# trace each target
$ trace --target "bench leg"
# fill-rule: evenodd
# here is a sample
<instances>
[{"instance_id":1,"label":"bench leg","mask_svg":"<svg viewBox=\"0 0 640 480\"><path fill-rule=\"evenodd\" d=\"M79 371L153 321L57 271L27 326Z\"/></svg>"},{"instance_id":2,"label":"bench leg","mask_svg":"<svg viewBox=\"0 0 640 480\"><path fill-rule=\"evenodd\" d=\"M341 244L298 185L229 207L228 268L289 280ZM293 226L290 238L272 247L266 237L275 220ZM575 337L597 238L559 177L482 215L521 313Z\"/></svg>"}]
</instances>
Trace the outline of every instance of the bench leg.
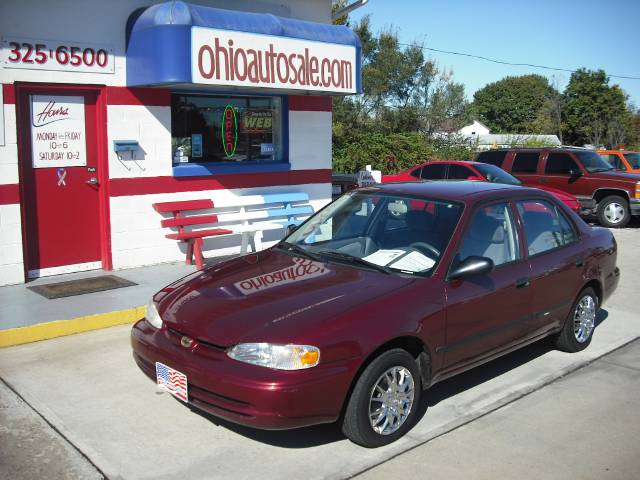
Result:
<instances>
[{"instance_id":1,"label":"bench leg","mask_svg":"<svg viewBox=\"0 0 640 480\"><path fill-rule=\"evenodd\" d=\"M241 237L241 248L240 253L242 254L247 253L248 237L248 236L250 232L242 232Z\"/></svg>"},{"instance_id":2,"label":"bench leg","mask_svg":"<svg viewBox=\"0 0 640 480\"><path fill-rule=\"evenodd\" d=\"M262 250L262 245L261 240L263 235L263 231L256 231L252 237L252 244L253 252L257 252Z\"/></svg>"},{"instance_id":3,"label":"bench leg","mask_svg":"<svg viewBox=\"0 0 640 480\"><path fill-rule=\"evenodd\" d=\"M192 262L194 247L194 239L190 239L186 241L187 245L186 256L186 264L191 266Z\"/></svg>"},{"instance_id":4,"label":"bench leg","mask_svg":"<svg viewBox=\"0 0 640 480\"><path fill-rule=\"evenodd\" d=\"M203 241L202 238L196 238L194 241L194 251L196 266L198 270L202 270L203 268L203 264L202 245Z\"/></svg>"}]
</instances>

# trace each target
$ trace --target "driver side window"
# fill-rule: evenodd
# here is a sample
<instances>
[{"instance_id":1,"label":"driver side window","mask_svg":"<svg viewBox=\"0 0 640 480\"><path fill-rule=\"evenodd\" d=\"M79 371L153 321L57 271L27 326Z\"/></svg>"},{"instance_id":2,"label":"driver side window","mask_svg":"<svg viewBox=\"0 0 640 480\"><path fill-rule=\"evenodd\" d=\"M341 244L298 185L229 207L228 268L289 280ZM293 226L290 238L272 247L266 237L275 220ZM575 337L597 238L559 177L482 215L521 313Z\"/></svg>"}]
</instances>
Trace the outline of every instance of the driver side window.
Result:
<instances>
[{"instance_id":1,"label":"driver side window","mask_svg":"<svg viewBox=\"0 0 640 480\"><path fill-rule=\"evenodd\" d=\"M520 257L516 232L510 207L508 203L499 203L484 207L476 211L468 229L458 255L458 261L462 261L471 256L476 256L490 258L496 267L516 260Z\"/></svg>"}]
</instances>

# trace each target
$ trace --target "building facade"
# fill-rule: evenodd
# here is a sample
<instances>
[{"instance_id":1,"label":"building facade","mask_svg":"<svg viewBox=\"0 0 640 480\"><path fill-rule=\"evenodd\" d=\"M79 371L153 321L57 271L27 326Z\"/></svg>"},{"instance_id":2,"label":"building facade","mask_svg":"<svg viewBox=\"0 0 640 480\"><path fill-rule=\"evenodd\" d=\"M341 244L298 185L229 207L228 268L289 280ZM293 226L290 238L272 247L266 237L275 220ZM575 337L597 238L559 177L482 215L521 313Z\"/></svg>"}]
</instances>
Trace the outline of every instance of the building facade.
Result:
<instances>
[{"instance_id":1,"label":"building facade","mask_svg":"<svg viewBox=\"0 0 640 480\"><path fill-rule=\"evenodd\" d=\"M29 2L9 1L0 5L0 32L2 36L0 142L0 285L20 283L29 278L92 269L119 269L184 259L184 247L166 237L153 203L207 198L220 208L233 205L238 196L296 192L306 193L315 211L331 200L331 96L360 92L360 45L357 36L345 26L331 26L331 0L212 0L193 4L176 1L162 3L142 0ZM230 235L206 240L204 250L209 257L239 252L240 236ZM265 236L265 246L276 241L284 232Z\"/></svg>"}]
</instances>

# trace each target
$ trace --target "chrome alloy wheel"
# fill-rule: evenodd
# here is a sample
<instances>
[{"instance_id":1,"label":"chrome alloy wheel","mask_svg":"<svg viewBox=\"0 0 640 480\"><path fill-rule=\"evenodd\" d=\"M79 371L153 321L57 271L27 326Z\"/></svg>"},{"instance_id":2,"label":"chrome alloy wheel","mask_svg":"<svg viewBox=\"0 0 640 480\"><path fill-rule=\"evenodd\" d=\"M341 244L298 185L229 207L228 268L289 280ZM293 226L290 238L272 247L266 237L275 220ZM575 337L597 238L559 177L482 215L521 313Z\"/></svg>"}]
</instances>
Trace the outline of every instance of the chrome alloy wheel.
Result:
<instances>
[{"instance_id":1,"label":"chrome alloy wheel","mask_svg":"<svg viewBox=\"0 0 640 480\"><path fill-rule=\"evenodd\" d=\"M409 370L404 367L397 366L389 369L378 378L371 392L369 404L369 416L370 424L374 431L381 435L390 435L397 431L404 423L411 412L415 397L415 387L414 380Z\"/></svg>"},{"instance_id":2,"label":"chrome alloy wheel","mask_svg":"<svg viewBox=\"0 0 640 480\"><path fill-rule=\"evenodd\" d=\"M616 224L623 220L625 216L625 212L624 207L620 204L616 202L612 202L607 204L604 210L604 215L607 220L612 224Z\"/></svg>"},{"instance_id":3,"label":"chrome alloy wheel","mask_svg":"<svg viewBox=\"0 0 640 480\"><path fill-rule=\"evenodd\" d=\"M580 343L586 342L589 338L595 326L596 310L596 302L591 295L586 295L581 298L576 307L573 320L575 338Z\"/></svg>"}]
</instances>

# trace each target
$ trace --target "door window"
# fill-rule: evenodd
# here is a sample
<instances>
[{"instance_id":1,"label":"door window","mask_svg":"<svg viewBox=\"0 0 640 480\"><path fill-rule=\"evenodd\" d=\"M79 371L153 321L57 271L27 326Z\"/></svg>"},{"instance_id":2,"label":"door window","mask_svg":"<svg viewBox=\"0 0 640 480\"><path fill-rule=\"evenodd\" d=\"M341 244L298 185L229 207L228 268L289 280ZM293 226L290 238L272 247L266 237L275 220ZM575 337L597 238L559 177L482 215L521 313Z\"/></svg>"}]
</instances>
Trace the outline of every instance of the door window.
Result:
<instances>
[{"instance_id":1,"label":"door window","mask_svg":"<svg viewBox=\"0 0 640 480\"><path fill-rule=\"evenodd\" d=\"M528 200L518 202L517 207L523 222L528 249L528 255L533 256L569 244L577 239L577 235L569 220L552 205L548 202L543 200Z\"/></svg>"},{"instance_id":2,"label":"door window","mask_svg":"<svg viewBox=\"0 0 640 480\"><path fill-rule=\"evenodd\" d=\"M443 163L434 163L432 164L426 165L422 167L421 176L422 179L444 179L446 171L447 164Z\"/></svg>"},{"instance_id":3,"label":"door window","mask_svg":"<svg viewBox=\"0 0 640 480\"><path fill-rule=\"evenodd\" d=\"M510 208L506 202L480 208L474 215L458 255L458 260L462 261L471 256L476 256L490 258L497 266L517 260L519 256L517 237Z\"/></svg>"},{"instance_id":4,"label":"door window","mask_svg":"<svg viewBox=\"0 0 640 480\"><path fill-rule=\"evenodd\" d=\"M580 171L576 163L569 155L561 153L550 153L548 156L545 169L545 173L552 174L556 174L569 175L573 169L573 171Z\"/></svg>"},{"instance_id":5,"label":"door window","mask_svg":"<svg viewBox=\"0 0 640 480\"><path fill-rule=\"evenodd\" d=\"M472 170L465 166L456 164L451 164L449 167L448 178L458 180L465 180L469 177L475 177L477 176Z\"/></svg>"},{"instance_id":6,"label":"door window","mask_svg":"<svg viewBox=\"0 0 640 480\"><path fill-rule=\"evenodd\" d=\"M513 164L512 169L512 173L536 173L539 155L538 152L522 152L516 154Z\"/></svg>"}]
</instances>

